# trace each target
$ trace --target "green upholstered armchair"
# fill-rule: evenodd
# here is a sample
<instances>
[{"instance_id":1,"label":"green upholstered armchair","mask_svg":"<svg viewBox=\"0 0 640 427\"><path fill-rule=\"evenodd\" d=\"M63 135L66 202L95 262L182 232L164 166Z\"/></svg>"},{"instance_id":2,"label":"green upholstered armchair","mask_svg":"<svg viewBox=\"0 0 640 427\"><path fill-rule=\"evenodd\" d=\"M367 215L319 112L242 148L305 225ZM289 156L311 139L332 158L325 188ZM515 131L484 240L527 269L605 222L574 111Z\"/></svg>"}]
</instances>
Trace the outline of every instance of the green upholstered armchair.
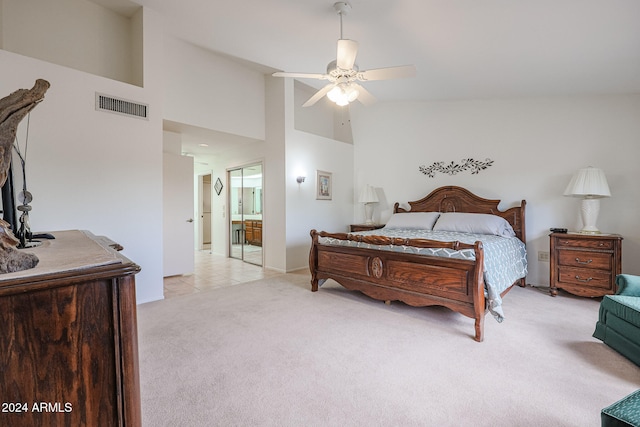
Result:
<instances>
[{"instance_id":1,"label":"green upholstered armchair","mask_svg":"<svg viewBox=\"0 0 640 427\"><path fill-rule=\"evenodd\" d=\"M603 297L600 307L599 318L593 336L601 340L606 344L636 364L640 367L640 276L621 274L616 277L617 291L615 295L607 295Z\"/></svg>"}]
</instances>

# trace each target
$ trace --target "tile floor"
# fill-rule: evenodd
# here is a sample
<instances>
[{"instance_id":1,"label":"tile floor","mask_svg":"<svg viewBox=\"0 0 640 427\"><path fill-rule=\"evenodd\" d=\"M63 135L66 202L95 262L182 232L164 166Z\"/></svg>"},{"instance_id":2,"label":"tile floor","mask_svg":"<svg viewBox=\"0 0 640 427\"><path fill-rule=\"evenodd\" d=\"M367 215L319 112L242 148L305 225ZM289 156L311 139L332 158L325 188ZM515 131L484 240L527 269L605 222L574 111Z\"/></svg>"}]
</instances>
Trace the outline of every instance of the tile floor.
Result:
<instances>
[{"instance_id":1,"label":"tile floor","mask_svg":"<svg viewBox=\"0 0 640 427\"><path fill-rule=\"evenodd\" d=\"M284 274L231 258L220 255L212 254L206 251L195 251L195 266L193 274L168 277L164 279L164 295L165 299L199 292L211 289L225 287Z\"/></svg>"}]
</instances>

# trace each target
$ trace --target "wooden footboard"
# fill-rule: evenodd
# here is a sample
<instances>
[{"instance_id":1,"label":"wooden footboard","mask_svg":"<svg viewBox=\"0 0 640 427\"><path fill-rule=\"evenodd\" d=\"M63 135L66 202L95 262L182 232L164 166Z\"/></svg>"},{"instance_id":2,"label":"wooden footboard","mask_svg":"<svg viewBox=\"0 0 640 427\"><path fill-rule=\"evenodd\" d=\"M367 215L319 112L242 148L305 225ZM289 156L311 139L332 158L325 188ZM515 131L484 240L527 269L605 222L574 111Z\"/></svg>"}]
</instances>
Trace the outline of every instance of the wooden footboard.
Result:
<instances>
[{"instance_id":1,"label":"wooden footboard","mask_svg":"<svg viewBox=\"0 0 640 427\"><path fill-rule=\"evenodd\" d=\"M481 241L471 245L458 242L443 242L420 239L402 239L379 236L367 236L342 233L330 233L311 231L312 242L309 261L312 291L317 291L319 286L327 279L332 279L348 289L360 291L372 298L384 301L398 300L413 306L441 305L469 317L475 319L475 341L483 341L484 319L486 309L483 274L484 255ZM474 261L369 249L355 247L319 244L319 237L328 237L343 240L351 240L378 245L402 245L425 248L446 248L456 250L473 249L475 253Z\"/></svg>"}]
</instances>

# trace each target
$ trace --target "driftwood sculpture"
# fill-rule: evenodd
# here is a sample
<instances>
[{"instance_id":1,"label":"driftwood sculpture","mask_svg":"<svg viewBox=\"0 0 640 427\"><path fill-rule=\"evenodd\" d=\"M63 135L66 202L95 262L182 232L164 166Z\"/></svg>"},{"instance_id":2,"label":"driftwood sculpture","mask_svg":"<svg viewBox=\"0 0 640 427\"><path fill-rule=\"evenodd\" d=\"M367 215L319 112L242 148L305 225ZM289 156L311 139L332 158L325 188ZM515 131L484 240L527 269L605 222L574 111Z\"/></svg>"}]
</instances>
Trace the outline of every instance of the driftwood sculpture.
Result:
<instances>
[{"instance_id":1,"label":"driftwood sculpture","mask_svg":"<svg viewBox=\"0 0 640 427\"><path fill-rule=\"evenodd\" d=\"M18 126L22 119L40 102L44 99L44 94L51 85L46 80L38 79L32 89L20 89L1 99L0 100L0 188L6 182L11 161L13 144L15 140ZM6 221L0 220L0 273L19 271L35 267L39 260L34 254L23 252L15 248L19 241L14 235Z\"/></svg>"}]
</instances>

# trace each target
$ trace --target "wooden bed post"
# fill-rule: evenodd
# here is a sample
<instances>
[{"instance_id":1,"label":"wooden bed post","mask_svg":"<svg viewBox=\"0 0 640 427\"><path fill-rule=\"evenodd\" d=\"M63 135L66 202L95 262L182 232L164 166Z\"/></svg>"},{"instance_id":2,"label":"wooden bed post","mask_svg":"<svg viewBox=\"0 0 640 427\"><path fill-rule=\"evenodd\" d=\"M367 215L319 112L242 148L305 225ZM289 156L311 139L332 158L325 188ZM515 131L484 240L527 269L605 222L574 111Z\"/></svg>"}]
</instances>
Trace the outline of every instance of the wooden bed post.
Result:
<instances>
[{"instance_id":1,"label":"wooden bed post","mask_svg":"<svg viewBox=\"0 0 640 427\"><path fill-rule=\"evenodd\" d=\"M317 265L317 255L318 235L316 229L311 229L310 234L312 239L312 243L309 256L309 265L311 276L311 288L312 292L318 291Z\"/></svg>"},{"instance_id":2,"label":"wooden bed post","mask_svg":"<svg viewBox=\"0 0 640 427\"><path fill-rule=\"evenodd\" d=\"M484 325L484 321L486 309L486 300L484 292L484 279L483 275L484 267L484 254L482 242L478 241L474 244L475 259L476 263L474 269L474 285L473 293L475 317L475 339L478 343L483 341Z\"/></svg>"},{"instance_id":3,"label":"wooden bed post","mask_svg":"<svg viewBox=\"0 0 640 427\"><path fill-rule=\"evenodd\" d=\"M526 244L526 232L524 224L525 224L525 214L526 200L523 199L521 202L520 209L520 235L519 237L522 242ZM526 287L526 276L521 279L520 280L519 286L522 287Z\"/></svg>"}]
</instances>

